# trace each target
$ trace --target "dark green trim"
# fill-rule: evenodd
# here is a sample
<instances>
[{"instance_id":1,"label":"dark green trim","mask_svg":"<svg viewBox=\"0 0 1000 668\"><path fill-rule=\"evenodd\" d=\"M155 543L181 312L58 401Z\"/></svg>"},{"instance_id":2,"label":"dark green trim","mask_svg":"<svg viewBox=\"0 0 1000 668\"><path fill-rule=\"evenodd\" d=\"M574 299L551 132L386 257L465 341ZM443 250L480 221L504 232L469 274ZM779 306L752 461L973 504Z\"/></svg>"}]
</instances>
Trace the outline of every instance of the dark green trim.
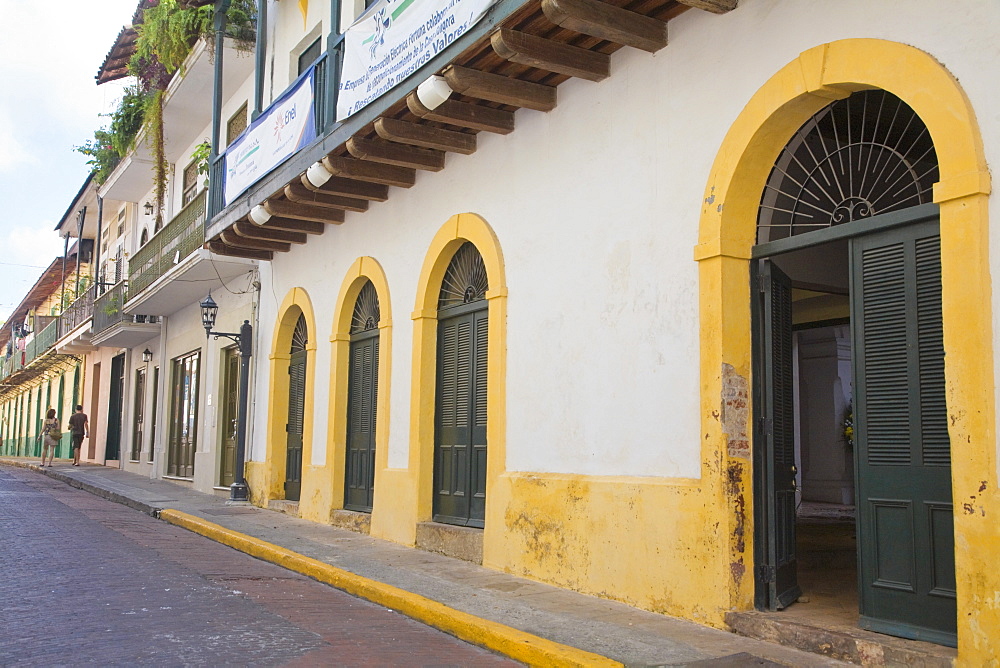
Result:
<instances>
[{"instance_id":1,"label":"dark green trim","mask_svg":"<svg viewBox=\"0 0 1000 668\"><path fill-rule=\"evenodd\" d=\"M832 318L834 319L829 319L797 324L792 326L793 332L818 328L833 326L850 325L850 318Z\"/></svg>"},{"instance_id":2,"label":"dark green trim","mask_svg":"<svg viewBox=\"0 0 1000 668\"><path fill-rule=\"evenodd\" d=\"M937 218L939 214L938 205L930 203L827 228L753 246L751 252L754 259L765 258L810 247L872 233Z\"/></svg>"}]
</instances>

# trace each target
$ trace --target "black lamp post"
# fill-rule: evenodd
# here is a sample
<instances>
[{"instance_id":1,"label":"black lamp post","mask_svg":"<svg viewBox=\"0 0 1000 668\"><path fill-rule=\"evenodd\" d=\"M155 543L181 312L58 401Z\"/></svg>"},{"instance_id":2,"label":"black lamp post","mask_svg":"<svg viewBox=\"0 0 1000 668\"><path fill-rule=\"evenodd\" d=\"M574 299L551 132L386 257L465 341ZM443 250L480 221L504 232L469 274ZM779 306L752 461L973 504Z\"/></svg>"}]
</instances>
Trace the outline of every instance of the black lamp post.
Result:
<instances>
[{"instance_id":1,"label":"black lamp post","mask_svg":"<svg viewBox=\"0 0 1000 668\"><path fill-rule=\"evenodd\" d=\"M234 481L230 487L230 502L245 502L249 500L249 496L244 473L246 449L247 416L249 367L252 351L252 327L247 319L241 326L239 333L213 332L218 310L218 306L210 294L200 304L203 323L207 337L227 338L238 344L241 358L241 366L237 423L236 459L234 470Z\"/></svg>"}]
</instances>

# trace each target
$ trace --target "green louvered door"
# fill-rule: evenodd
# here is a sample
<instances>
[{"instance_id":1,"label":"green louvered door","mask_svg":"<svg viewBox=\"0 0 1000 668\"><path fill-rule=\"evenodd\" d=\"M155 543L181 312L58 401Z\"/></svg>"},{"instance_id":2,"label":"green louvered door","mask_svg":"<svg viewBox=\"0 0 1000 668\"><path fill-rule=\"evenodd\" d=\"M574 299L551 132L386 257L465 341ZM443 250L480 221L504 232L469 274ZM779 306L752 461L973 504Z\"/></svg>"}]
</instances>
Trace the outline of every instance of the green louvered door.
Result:
<instances>
[{"instance_id":1,"label":"green louvered door","mask_svg":"<svg viewBox=\"0 0 1000 668\"><path fill-rule=\"evenodd\" d=\"M306 388L307 336L307 327L304 317L300 315L293 331L289 367L289 392L287 432L285 491L285 499L296 501L300 500L301 488L305 395Z\"/></svg>"},{"instance_id":2,"label":"green louvered door","mask_svg":"<svg viewBox=\"0 0 1000 668\"><path fill-rule=\"evenodd\" d=\"M484 527L486 490L487 340L488 319L484 301L450 309L460 314L439 321L438 338L438 365L435 454L435 497L434 520L446 523L477 527Z\"/></svg>"},{"instance_id":3,"label":"green louvered door","mask_svg":"<svg viewBox=\"0 0 1000 668\"><path fill-rule=\"evenodd\" d=\"M762 506L756 515L766 528L766 543L758 553L762 582L767 584L766 607L772 610L785 608L802 595L797 579L796 538L795 530L796 510L796 477L794 431L792 318L791 281L769 260L761 260L758 266L757 286L759 293L755 317L755 336L761 362L758 372L764 380L763 390L758 399L758 408L763 418L759 423L759 433L765 447L757 453L756 465L762 468L765 493L758 496Z\"/></svg>"},{"instance_id":4,"label":"green louvered door","mask_svg":"<svg viewBox=\"0 0 1000 668\"><path fill-rule=\"evenodd\" d=\"M950 478L950 452L945 394L941 307L940 253L937 220L851 239L851 284L855 379L855 409L861 626L880 632L956 645L956 609L952 494Z\"/></svg>"},{"instance_id":5,"label":"green louvered door","mask_svg":"<svg viewBox=\"0 0 1000 668\"><path fill-rule=\"evenodd\" d=\"M345 475L345 508L370 513L373 506L374 483L377 382L379 347L379 330L375 329L352 337L350 345L350 361L348 402L347 459Z\"/></svg>"}]
</instances>

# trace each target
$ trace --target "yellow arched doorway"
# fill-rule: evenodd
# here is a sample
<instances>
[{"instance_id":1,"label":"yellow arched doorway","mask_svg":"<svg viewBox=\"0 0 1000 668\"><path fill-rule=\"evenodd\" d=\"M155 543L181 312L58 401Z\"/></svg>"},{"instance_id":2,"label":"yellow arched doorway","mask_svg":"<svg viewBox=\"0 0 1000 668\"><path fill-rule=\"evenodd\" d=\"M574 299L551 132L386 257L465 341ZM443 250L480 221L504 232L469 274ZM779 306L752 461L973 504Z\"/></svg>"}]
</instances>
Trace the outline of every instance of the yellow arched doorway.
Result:
<instances>
[{"instance_id":1,"label":"yellow arched doorway","mask_svg":"<svg viewBox=\"0 0 1000 668\"><path fill-rule=\"evenodd\" d=\"M949 432L952 448L952 483L955 502L955 566L957 583L959 648L965 658L989 651L987 629L1000 627L1000 610L982 605L985 595L998 589L1000 578L989 565L996 555L985 515L1000 509L997 491L990 273L987 242L989 178L976 121L970 103L951 74L928 54L909 46L878 40L853 38L812 48L772 77L752 98L729 131L715 161L704 198L695 258L699 263L703 433L717 445L727 462L729 497L752 499L746 439L726 432L726 425L716 419L730 379L750 377L752 360L748 266L756 234L757 209L767 177L779 153L798 128L823 106L859 90L877 88L891 92L909 105L926 124L938 153L940 179L932 192L940 210L942 305ZM753 548L745 530L729 543L732 563L752 563ZM749 608L753 596L752 581L735 581L734 607ZM972 496L984 512L965 512L961 501ZM737 513L730 518L731 526L740 525L748 516Z\"/></svg>"}]
</instances>

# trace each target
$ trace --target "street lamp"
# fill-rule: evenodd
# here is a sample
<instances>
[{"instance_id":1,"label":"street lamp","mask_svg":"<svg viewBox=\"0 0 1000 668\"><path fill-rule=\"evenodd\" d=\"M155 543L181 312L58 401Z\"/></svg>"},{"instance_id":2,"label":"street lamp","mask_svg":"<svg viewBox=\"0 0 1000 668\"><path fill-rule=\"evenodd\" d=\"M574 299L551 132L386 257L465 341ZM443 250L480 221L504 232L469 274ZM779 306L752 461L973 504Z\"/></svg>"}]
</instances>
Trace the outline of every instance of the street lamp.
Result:
<instances>
[{"instance_id":1,"label":"street lamp","mask_svg":"<svg viewBox=\"0 0 1000 668\"><path fill-rule=\"evenodd\" d=\"M212 332L215 325L218 307L210 293L200 304L203 325L206 331L206 337L227 338L238 344L241 358L241 366L237 423L236 459L234 470L234 481L230 487L230 502L246 502L250 499L244 473L246 449L247 416L249 367L252 351L252 327L247 319L241 326L239 333Z\"/></svg>"},{"instance_id":2,"label":"street lamp","mask_svg":"<svg viewBox=\"0 0 1000 668\"><path fill-rule=\"evenodd\" d=\"M142 353L142 360L146 365L152 360L153 354L147 347Z\"/></svg>"}]
</instances>

